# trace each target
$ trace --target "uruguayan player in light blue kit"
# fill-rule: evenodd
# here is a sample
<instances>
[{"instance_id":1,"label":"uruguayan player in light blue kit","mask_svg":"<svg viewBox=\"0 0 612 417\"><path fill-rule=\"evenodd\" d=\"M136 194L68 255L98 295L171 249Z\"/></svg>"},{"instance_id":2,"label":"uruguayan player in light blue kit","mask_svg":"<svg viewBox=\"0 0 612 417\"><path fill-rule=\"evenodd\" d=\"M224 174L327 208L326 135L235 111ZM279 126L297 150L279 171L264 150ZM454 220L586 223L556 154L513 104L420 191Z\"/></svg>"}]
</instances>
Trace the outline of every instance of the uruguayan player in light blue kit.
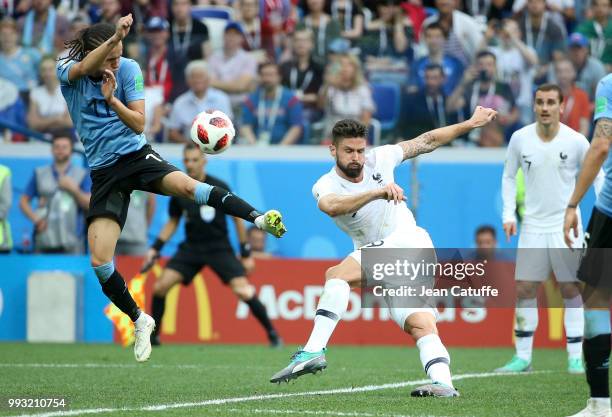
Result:
<instances>
[{"instance_id":1,"label":"uruguayan player in light blue kit","mask_svg":"<svg viewBox=\"0 0 612 417\"><path fill-rule=\"evenodd\" d=\"M565 213L564 231L566 244L571 247L570 243L577 234L578 217L577 207L603 164L605 175L604 184L598 196L587 228L586 239L588 248L580 266L578 278L586 283L583 291L585 326L583 348L586 367L586 375L590 390L590 397L587 403L587 407L571 417L612 417L609 389L609 361L611 350L611 342L610 307L612 299L612 259L610 253L612 246L612 155L609 151L612 138L612 73L600 80L597 88L594 119L596 123L593 139L584 160L583 165Z\"/></svg>"},{"instance_id":2,"label":"uruguayan player in light blue kit","mask_svg":"<svg viewBox=\"0 0 612 417\"><path fill-rule=\"evenodd\" d=\"M73 123L84 145L87 160L91 169L92 192L88 216L88 239L91 252L91 262L105 295L135 322L135 337L134 353L137 361L146 361L151 354L150 335L154 328L154 320L139 309L127 290L124 279L115 269L113 259L116 243L126 219L131 192L136 189L193 200L213 207L256 224L260 228L279 238L285 232L280 213L274 210L262 214L246 202L222 188L202 183L191 178L166 161L149 146L143 133L145 122L144 81L137 62L122 57L122 41L129 32L133 21L131 14L120 18L115 27L102 23L90 26L78 33L74 39L66 43L69 53L66 58L58 62L57 72ZM164 242L155 242L160 247Z\"/></svg>"}]
</instances>

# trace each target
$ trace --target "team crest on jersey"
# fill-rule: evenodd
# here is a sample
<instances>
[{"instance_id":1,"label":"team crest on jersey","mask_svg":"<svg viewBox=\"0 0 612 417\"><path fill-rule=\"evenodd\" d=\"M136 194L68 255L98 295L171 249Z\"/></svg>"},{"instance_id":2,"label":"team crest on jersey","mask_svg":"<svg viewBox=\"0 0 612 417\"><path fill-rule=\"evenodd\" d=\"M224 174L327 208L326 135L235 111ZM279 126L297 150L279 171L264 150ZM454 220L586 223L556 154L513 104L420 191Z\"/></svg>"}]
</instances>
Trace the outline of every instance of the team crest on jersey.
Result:
<instances>
[{"instance_id":1,"label":"team crest on jersey","mask_svg":"<svg viewBox=\"0 0 612 417\"><path fill-rule=\"evenodd\" d=\"M216 212L215 208L210 206L205 205L201 205L203 206L200 206L200 216L204 222L209 223L214 219Z\"/></svg>"},{"instance_id":2,"label":"team crest on jersey","mask_svg":"<svg viewBox=\"0 0 612 417\"><path fill-rule=\"evenodd\" d=\"M372 179L378 183L378 184L382 184L383 180L382 179L382 174L380 173L375 173L372 175Z\"/></svg>"},{"instance_id":3,"label":"team crest on jersey","mask_svg":"<svg viewBox=\"0 0 612 417\"><path fill-rule=\"evenodd\" d=\"M563 153L563 151L561 151L559 155L560 159L563 161L565 161L568 157L568 155Z\"/></svg>"}]
</instances>

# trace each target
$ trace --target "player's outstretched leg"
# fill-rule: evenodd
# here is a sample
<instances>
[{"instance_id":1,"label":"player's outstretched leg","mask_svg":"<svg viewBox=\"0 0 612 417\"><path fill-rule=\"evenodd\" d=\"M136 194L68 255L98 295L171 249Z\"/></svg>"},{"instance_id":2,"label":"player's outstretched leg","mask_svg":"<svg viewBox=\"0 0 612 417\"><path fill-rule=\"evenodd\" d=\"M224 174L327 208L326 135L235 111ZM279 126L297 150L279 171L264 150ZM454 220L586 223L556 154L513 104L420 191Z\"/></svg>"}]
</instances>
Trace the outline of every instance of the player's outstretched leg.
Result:
<instances>
[{"instance_id":1,"label":"player's outstretched leg","mask_svg":"<svg viewBox=\"0 0 612 417\"><path fill-rule=\"evenodd\" d=\"M538 314L536 293L538 283L533 282L517 281L517 290L519 298L517 300L515 311L515 339L516 353L510 361L500 368L495 369L496 372L505 373L527 372L532 370L531 361L532 361L533 341L534 334L538 324Z\"/></svg>"},{"instance_id":2,"label":"player's outstretched leg","mask_svg":"<svg viewBox=\"0 0 612 417\"><path fill-rule=\"evenodd\" d=\"M159 187L163 194L191 199L201 205L205 204L220 210L229 215L241 218L254 224L259 228L279 238L287 231L282 221L282 215L276 210L270 210L263 214L258 211L248 203L224 188L217 186L213 186L195 180L179 170L166 175L161 179Z\"/></svg>"},{"instance_id":3,"label":"player's outstretched leg","mask_svg":"<svg viewBox=\"0 0 612 417\"><path fill-rule=\"evenodd\" d=\"M348 307L350 288L349 282L359 282L361 275L361 269L358 262L351 257L347 257L342 263L327 270L326 275L326 283L317 307L313 329L307 343L302 350L298 350L292 357L289 365L272 376L270 382L274 383L287 382L304 374L320 372L328 366L325 356L327 344L338 322Z\"/></svg>"},{"instance_id":4,"label":"player's outstretched leg","mask_svg":"<svg viewBox=\"0 0 612 417\"><path fill-rule=\"evenodd\" d=\"M237 297L247 304L253 315L265 330L271 347L281 347L283 343L281 339L269 318L266 308L261 302L255 292L255 288L250 283L246 277L242 276L230 280L229 284L232 290Z\"/></svg>"},{"instance_id":5,"label":"player's outstretched leg","mask_svg":"<svg viewBox=\"0 0 612 417\"><path fill-rule=\"evenodd\" d=\"M88 230L88 237L91 253L91 263L101 285L103 293L123 312L128 315L135 325L135 335L134 354L137 361L142 362L149 359L151 352L150 336L154 329L155 323L151 317L139 309L128 290L123 278L114 267L113 258L116 243L120 233L119 224L113 219L102 217L96 217L90 224Z\"/></svg>"},{"instance_id":6,"label":"player's outstretched leg","mask_svg":"<svg viewBox=\"0 0 612 417\"><path fill-rule=\"evenodd\" d=\"M453 385L450 369L450 357L437 332L435 310L429 309L395 308L390 304L391 317L416 341L424 371L433 382L418 387L411 391L411 397L456 397L460 395Z\"/></svg>"},{"instance_id":7,"label":"player's outstretched leg","mask_svg":"<svg viewBox=\"0 0 612 417\"><path fill-rule=\"evenodd\" d=\"M582 356L583 355L582 346L584 331L584 309L579 287L576 283L560 283L560 288L564 303L564 324L567 341L568 363L568 372L574 374L581 374L585 372Z\"/></svg>"}]
</instances>

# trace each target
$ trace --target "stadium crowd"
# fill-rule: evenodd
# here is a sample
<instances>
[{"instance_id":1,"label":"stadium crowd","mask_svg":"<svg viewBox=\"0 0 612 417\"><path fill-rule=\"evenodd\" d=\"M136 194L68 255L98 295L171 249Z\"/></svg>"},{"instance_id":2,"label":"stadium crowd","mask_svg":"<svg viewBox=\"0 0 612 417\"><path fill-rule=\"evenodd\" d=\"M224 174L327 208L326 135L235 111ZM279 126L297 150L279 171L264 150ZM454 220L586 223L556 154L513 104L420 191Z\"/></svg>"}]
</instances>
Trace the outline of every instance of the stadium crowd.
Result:
<instances>
[{"instance_id":1,"label":"stadium crowd","mask_svg":"<svg viewBox=\"0 0 612 417\"><path fill-rule=\"evenodd\" d=\"M146 99L146 133L150 142L186 142L192 119L200 111L216 107L234 118L241 144L327 144L332 123L343 118L356 118L372 126L372 141L391 142L419 134L430 129L462 120L477 105L496 108L501 114L497 122L455 143L459 146L504 146L514 130L533 121L532 100L534 87L545 82L557 82L565 92L563 123L586 135L590 133L595 84L612 69L612 20L610 16L610 0L352 0L199 0L198 5L184 0L2 0L0 6L0 120L9 126L25 126L34 131L51 134L70 128L71 123L55 72L55 60L67 57L63 43L92 22L115 23L119 17L131 12L136 23L124 46L124 55L137 61L143 70ZM4 141L27 141L27 132L4 129Z\"/></svg>"},{"instance_id":2,"label":"stadium crowd","mask_svg":"<svg viewBox=\"0 0 612 417\"><path fill-rule=\"evenodd\" d=\"M142 85L146 99L146 135L149 141L179 143L188 141L192 120L201 111L218 108L234 119L238 134L237 143L245 145L274 144L328 144L331 126L340 119L355 118L370 126L370 140L378 144L417 136L427 130L464 120L477 104L499 110L497 121L454 142L453 146L504 147L513 131L533 121L533 90L542 83L557 82L564 94L562 122L589 137L596 83L612 69L612 20L609 0L353 0L199 0L197 5L188 0L0 0L0 142L26 142L37 132L52 138L52 164L36 169L18 203L36 231L32 239L36 252L83 252L83 213L89 202L91 183L86 171L69 163L75 136L55 68L57 60L68 58L64 43L96 21L114 24L123 14L132 13L136 22L124 44L123 55L137 61L143 71ZM128 222L120 240L119 253L143 254L147 247L147 230L155 209L155 198L145 192L132 197ZM10 203L10 176L0 170L0 251L10 250L5 205ZM48 219L63 218L49 227Z\"/></svg>"}]
</instances>

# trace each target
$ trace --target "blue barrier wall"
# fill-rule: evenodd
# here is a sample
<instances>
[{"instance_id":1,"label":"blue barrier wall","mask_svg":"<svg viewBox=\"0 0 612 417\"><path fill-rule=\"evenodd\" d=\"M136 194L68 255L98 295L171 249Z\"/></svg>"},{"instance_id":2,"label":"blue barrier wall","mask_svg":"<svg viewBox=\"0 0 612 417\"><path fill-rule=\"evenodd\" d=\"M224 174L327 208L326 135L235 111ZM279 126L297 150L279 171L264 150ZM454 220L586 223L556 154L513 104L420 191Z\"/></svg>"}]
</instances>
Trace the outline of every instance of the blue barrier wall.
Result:
<instances>
[{"instance_id":1,"label":"blue barrier wall","mask_svg":"<svg viewBox=\"0 0 612 417\"><path fill-rule=\"evenodd\" d=\"M257 160L229 159L210 157L208 167L210 173L227 181L235 192L259 208L279 208L284 214L289 233L282 240L268 239L269 250L281 256L310 258L340 258L353 248L350 239L337 229L331 220L318 210L311 194L311 188L315 181L331 168L331 160ZM429 162L425 160L418 163L418 208L415 212L418 224L428 230L436 247L473 247L473 231L484 222L497 227L501 247L516 246L516 237L508 245L501 235L501 176L503 168L502 162ZM18 209L18 196L25 187L35 167L50 162L43 158L12 158L0 157L0 164L8 165L13 171L14 201L10 216L15 243L17 249L31 232L32 226ZM167 219L167 197L157 196L157 213L149 233L151 240L155 237ZM396 179L409 195L410 164L404 164L396 169ZM588 218L595 198L591 190L582 206L585 225ZM164 255L171 255L183 237L182 227L168 246L164 250ZM168 158L180 167L178 158Z\"/></svg>"},{"instance_id":2,"label":"blue barrier wall","mask_svg":"<svg viewBox=\"0 0 612 417\"><path fill-rule=\"evenodd\" d=\"M28 255L0 255L0 299L0 340L25 340L27 325L27 278L33 271L42 271L59 270L83 276L83 308L82 315L84 322L83 342L112 342L112 324L102 313L103 309L109 302L101 291L100 286L86 256Z\"/></svg>"}]
</instances>

